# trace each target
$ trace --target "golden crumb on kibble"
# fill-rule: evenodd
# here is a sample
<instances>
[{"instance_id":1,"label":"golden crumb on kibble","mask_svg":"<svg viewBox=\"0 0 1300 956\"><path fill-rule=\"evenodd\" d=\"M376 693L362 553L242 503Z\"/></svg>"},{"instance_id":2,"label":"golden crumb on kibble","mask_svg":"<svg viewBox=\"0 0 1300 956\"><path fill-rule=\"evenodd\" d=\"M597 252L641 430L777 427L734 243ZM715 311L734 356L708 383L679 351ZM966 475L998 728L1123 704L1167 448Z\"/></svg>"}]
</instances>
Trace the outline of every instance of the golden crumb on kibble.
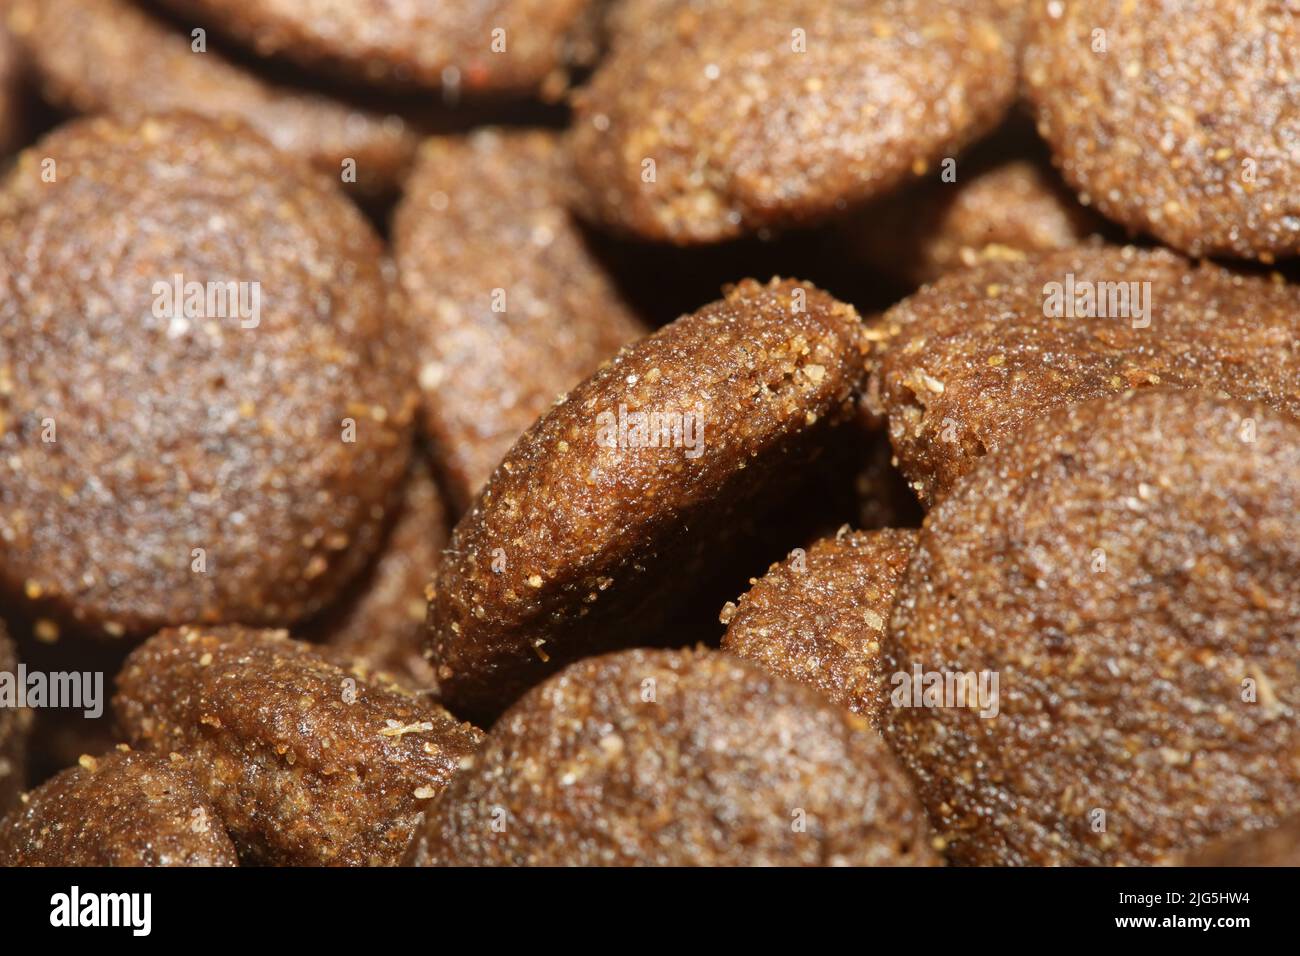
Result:
<instances>
[{"instance_id":1,"label":"golden crumb on kibble","mask_svg":"<svg viewBox=\"0 0 1300 956\"><path fill-rule=\"evenodd\" d=\"M1154 4L1136 0L1032 0L1027 19L1023 72L1027 95L1035 108L1038 125L1066 179L1103 214L1136 232L1148 233L1191 256L1222 255L1263 260L1300 254L1300 118L1300 21L1294 4L1265 0L1168 0Z\"/></svg>"},{"instance_id":2,"label":"golden crumb on kibble","mask_svg":"<svg viewBox=\"0 0 1300 956\"><path fill-rule=\"evenodd\" d=\"M400 857L427 802L446 785L462 759L473 753L483 734L422 697L358 678L320 651L281 632L221 627L173 629L161 632L132 653L119 676L113 710L133 744L162 753L175 752L211 798L245 863L295 865L390 865Z\"/></svg>"},{"instance_id":3,"label":"golden crumb on kibble","mask_svg":"<svg viewBox=\"0 0 1300 956\"><path fill-rule=\"evenodd\" d=\"M404 861L419 866L641 865L683 866L774 865L936 866L925 817L907 779L882 739L860 720L798 684L770 676L755 665L721 652L630 650L576 663L527 694L500 719L481 752L432 806Z\"/></svg>"},{"instance_id":4,"label":"golden crumb on kibble","mask_svg":"<svg viewBox=\"0 0 1300 956\"><path fill-rule=\"evenodd\" d=\"M160 756L122 746L99 757L86 756L25 796L22 805L0 821L0 866L136 867L195 866L229 867L239 865L234 847L212 802L185 768Z\"/></svg>"},{"instance_id":5,"label":"golden crumb on kibble","mask_svg":"<svg viewBox=\"0 0 1300 956\"><path fill-rule=\"evenodd\" d=\"M282 57L312 69L340 75L343 79L394 88L417 87L451 89L469 94L549 92L563 77L585 30L590 30L589 9L601 6L597 0L458 0L455 4L425 0L368 0L363 4L324 0L162 0L180 13L200 18L264 56Z\"/></svg>"},{"instance_id":6,"label":"golden crumb on kibble","mask_svg":"<svg viewBox=\"0 0 1300 956\"><path fill-rule=\"evenodd\" d=\"M53 104L73 112L133 114L179 110L240 117L279 148L310 161L342 183L344 160L355 161L355 188L366 194L384 194L397 187L415 152L419 135L407 118L334 98L326 93L267 81L213 48L196 54L191 35L126 0L10 0L10 23L32 65L42 94Z\"/></svg>"},{"instance_id":7,"label":"golden crumb on kibble","mask_svg":"<svg viewBox=\"0 0 1300 956\"><path fill-rule=\"evenodd\" d=\"M722 649L755 662L773 674L813 687L832 702L863 716L875 727L888 696L881 660L885 629L918 532L906 528L864 532L845 531L792 554L786 561L774 565L726 612Z\"/></svg>"},{"instance_id":8,"label":"golden crumb on kibble","mask_svg":"<svg viewBox=\"0 0 1300 956\"><path fill-rule=\"evenodd\" d=\"M442 137L426 140L394 221L394 249L403 301L413 331L424 422L442 481L457 512L465 510L517 438L566 391L579 383L622 346L646 333L600 264L558 195L564 174L555 134L538 130L514 131L486 129L465 137Z\"/></svg>"},{"instance_id":9,"label":"golden crumb on kibble","mask_svg":"<svg viewBox=\"0 0 1300 956\"><path fill-rule=\"evenodd\" d=\"M353 205L305 165L273 149L243 124L176 114L135 120L91 118L65 124L21 156L0 193L0 367L13 386L0 394L0 413L20 425L0 435L0 457L11 465L0 515L0 588L23 610L111 638L142 635L167 624L195 621L297 622L330 602L369 560L406 470L415 409L414 370L404 354L402 326L390 316L381 242ZM240 286L217 316L165 301L180 284ZM358 421L347 412L357 402L388 414ZM259 409L252 419L239 414L245 401ZM47 158L55 163L56 179L46 182Z\"/></svg>"},{"instance_id":10,"label":"golden crumb on kibble","mask_svg":"<svg viewBox=\"0 0 1300 956\"><path fill-rule=\"evenodd\" d=\"M853 308L803 282L775 279L766 285L749 279L728 290L726 296L625 349L546 414L515 444L473 507L460 519L438 569L429 616L429 648L444 698L453 711L485 723L546 674L595 651L660 639L657 630L726 551L740 524L738 516L757 512L765 495L780 497L838 423L852 417L855 394L865 375L863 325ZM679 425L679 440L635 440L624 412L652 414ZM569 450L555 452L562 439Z\"/></svg>"},{"instance_id":11,"label":"golden crumb on kibble","mask_svg":"<svg viewBox=\"0 0 1300 956\"><path fill-rule=\"evenodd\" d=\"M966 674L994 692L982 699L944 697L943 706L916 706L917 697L894 699L882 718L886 736L912 773L936 829L947 836L950 861L980 865L1144 865L1218 836L1269 826L1300 809L1300 743L1292 715L1300 700L1295 678L1300 661L1300 422L1263 405L1222 399L1200 391L1152 390L1051 409L978 464L928 514L892 619L885 654L886 673Z\"/></svg>"},{"instance_id":12,"label":"golden crumb on kibble","mask_svg":"<svg viewBox=\"0 0 1300 956\"><path fill-rule=\"evenodd\" d=\"M1300 286L1239 274L1210 264L1196 266L1167 251L1084 246L1014 262L990 262L946 276L892 308L884 320L891 337L878 351L879 363L870 392L888 415L890 436L902 470L926 502L935 501L984 454L1001 448L1026 423L1055 406L1156 385L1205 388L1300 415L1300 355L1293 346L1300 334Z\"/></svg>"},{"instance_id":13,"label":"golden crumb on kibble","mask_svg":"<svg viewBox=\"0 0 1300 956\"><path fill-rule=\"evenodd\" d=\"M851 204L880 196L971 142L1002 120L1015 95L1020 20L1009 0L731 0L624 0L612 13L610 51L587 86L576 93L570 146L577 183L576 205L585 216L616 231L683 244L714 241L757 231L825 219Z\"/></svg>"}]
</instances>

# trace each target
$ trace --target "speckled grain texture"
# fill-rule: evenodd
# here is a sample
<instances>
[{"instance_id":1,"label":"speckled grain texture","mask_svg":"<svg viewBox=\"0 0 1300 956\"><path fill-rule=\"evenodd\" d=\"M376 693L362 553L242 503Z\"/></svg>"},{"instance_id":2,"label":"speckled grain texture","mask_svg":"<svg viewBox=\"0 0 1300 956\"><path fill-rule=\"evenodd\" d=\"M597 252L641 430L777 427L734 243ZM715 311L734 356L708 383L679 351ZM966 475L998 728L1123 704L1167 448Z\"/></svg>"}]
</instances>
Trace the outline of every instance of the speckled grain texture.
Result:
<instances>
[{"instance_id":1,"label":"speckled grain texture","mask_svg":"<svg viewBox=\"0 0 1300 956\"><path fill-rule=\"evenodd\" d=\"M856 533L845 528L833 538L826 538L774 565L737 602L726 605L719 619L728 626L721 648L755 663L776 675L813 687L828 700L864 717L875 728L888 695L881 663L881 643L918 532L911 529L892 529Z\"/></svg>"},{"instance_id":2,"label":"speckled grain texture","mask_svg":"<svg viewBox=\"0 0 1300 956\"><path fill-rule=\"evenodd\" d=\"M1025 423L1062 404L1157 385L1207 388L1300 414L1300 287L1261 277L1247 277L1210 265L1197 267L1169 252L1114 247L1078 248L1016 262L989 263L947 276L892 308L877 331L884 340L879 372L868 392L888 411L891 440L903 471L925 502L935 501L984 454L999 449ZM1118 317L1045 316L1048 283L1060 283L1062 294L1072 275L1076 292L1105 283L1149 282L1149 325L1131 309Z\"/></svg>"},{"instance_id":3,"label":"speckled grain texture","mask_svg":"<svg viewBox=\"0 0 1300 956\"><path fill-rule=\"evenodd\" d=\"M306 66L336 72L353 79L384 86L456 87L468 93L525 93L563 89L571 33L587 26L584 16L594 0L372 0L362 4L325 0L163 0L173 8L209 21L263 55L281 56Z\"/></svg>"},{"instance_id":4,"label":"speckled grain texture","mask_svg":"<svg viewBox=\"0 0 1300 956\"><path fill-rule=\"evenodd\" d=\"M394 247L404 302L418 345L424 423L438 461L440 477L457 511L466 509L515 440L566 391L576 385L625 344L646 333L596 259L558 196L563 172L553 132L484 130L466 137L445 137L426 140L394 221Z\"/></svg>"},{"instance_id":5,"label":"speckled grain texture","mask_svg":"<svg viewBox=\"0 0 1300 956\"><path fill-rule=\"evenodd\" d=\"M30 716L29 712L9 707L0 707L0 816L15 805L24 786L26 762L25 758ZM0 673L17 674L18 660L15 647L9 636L4 622L0 619Z\"/></svg>"},{"instance_id":6,"label":"speckled grain texture","mask_svg":"<svg viewBox=\"0 0 1300 956\"><path fill-rule=\"evenodd\" d=\"M1014 443L987 458L929 513L892 619L886 649L886 672L996 672L999 680L998 715L987 719L971 707L889 707L883 724L888 738L911 771L952 861L967 864L1144 865L1222 834L1272 825L1300 808L1300 742L1292 715L1300 700L1295 678L1300 655L1300 422L1262 406L1224 401L1198 391L1157 390L1058 408L1025 429Z\"/></svg>"},{"instance_id":7,"label":"speckled grain texture","mask_svg":"<svg viewBox=\"0 0 1300 956\"><path fill-rule=\"evenodd\" d=\"M131 750L124 745L99 758L87 756L24 797L22 806L0 821L0 866L139 867L229 867L238 865L234 847L210 801L178 759Z\"/></svg>"},{"instance_id":8,"label":"speckled grain texture","mask_svg":"<svg viewBox=\"0 0 1300 956\"><path fill-rule=\"evenodd\" d=\"M785 865L934 865L926 824L906 778L885 745L860 719L828 704L807 688L770 676L749 662L713 651L636 651L581 661L532 691L502 718L478 757L432 807L405 861L419 865L664 865L668 866Z\"/></svg>"},{"instance_id":9,"label":"speckled grain texture","mask_svg":"<svg viewBox=\"0 0 1300 956\"><path fill-rule=\"evenodd\" d=\"M1214 841L1173 861L1176 865L1200 867L1300 867L1300 816L1292 816L1276 826Z\"/></svg>"},{"instance_id":10,"label":"speckled grain texture","mask_svg":"<svg viewBox=\"0 0 1300 956\"><path fill-rule=\"evenodd\" d=\"M243 119L279 148L309 160L338 182L342 182L342 161L348 158L356 161L356 190L366 195L387 193L399 183L415 152L419 136L404 116L349 104L322 93L267 82L222 55L214 41L203 54L192 51L190 36L126 0L13 0L9 21L30 56L43 95L56 106L80 113L135 114L181 110L211 115L232 115Z\"/></svg>"},{"instance_id":11,"label":"speckled grain texture","mask_svg":"<svg viewBox=\"0 0 1300 956\"><path fill-rule=\"evenodd\" d=\"M843 226L843 235L863 261L913 286L931 282L948 272L988 261L1021 261L1030 253L1070 248L1095 233L1102 223L1075 200L1048 165L1030 159L1012 159L984 165L958 163L956 182L943 182L937 169L925 181L870 206Z\"/></svg>"},{"instance_id":12,"label":"speckled grain texture","mask_svg":"<svg viewBox=\"0 0 1300 956\"><path fill-rule=\"evenodd\" d=\"M1300 9L1285 0L1033 0L1028 19L1023 73L1028 97L1035 104L1040 131L1051 144L1065 177L1102 213L1135 231L1147 232L1190 255L1227 255L1265 260L1300 254ZM1099 30L1104 31L1105 53L1094 52Z\"/></svg>"},{"instance_id":13,"label":"speckled grain texture","mask_svg":"<svg viewBox=\"0 0 1300 956\"><path fill-rule=\"evenodd\" d=\"M243 125L179 115L135 120L88 119L65 125L24 154L0 191L0 454L12 470L0 488L0 589L24 611L118 638L185 621L290 624L327 605L368 561L406 470L415 405L413 370L401 354L401 326L390 317L381 243L350 202L299 162L272 149ZM260 283L260 322L247 328L241 315L167 315L154 286L173 284L177 275L196 283ZM44 159L56 162L57 182L43 182Z\"/></svg>"},{"instance_id":14,"label":"speckled grain texture","mask_svg":"<svg viewBox=\"0 0 1300 956\"><path fill-rule=\"evenodd\" d=\"M479 499L458 523L435 577L429 617L429 648L445 701L453 711L484 724L545 675L593 651L664 639L656 631L725 550L725 542L761 495L800 473L806 455L836 423L852 414L854 394L865 373L863 327L855 310L807 284L775 279L765 285L749 279L729 290L724 299L681 318L626 350L573 390L515 444ZM655 431L657 448L616 424L628 411L681 417L677 443ZM687 414L699 425L694 453L687 448Z\"/></svg>"},{"instance_id":15,"label":"speckled grain texture","mask_svg":"<svg viewBox=\"0 0 1300 956\"><path fill-rule=\"evenodd\" d=\"M401 507L375 564L358 580L342 603L326 609L303 633L304 638L320 641L355 667L387 676L414 690L436 689L436 677L422 653L427 600L426 587L449 533L445 506L423 455L415 456Z\"/></svg>"},{"instance_id":16,"label":"speckled grain texture","mask_svg":"<svg viewBox=\"0 0 1300 956\"><path fill-rule=\"evenodd\" d=\"M1014 99L1019 22L1000 0L874 0L733 0L626 0L613 14L611 50L586 87L578 91L570 147L578 183L576 202L583 214L615 231L682 244L716 241L763 229L817 221L858 202L882 195L996 125ZM653 181L647 181L646 159L654 162Z\"/></svg>"},{"instance_id":17,"label":"speckled grain texture","mask_svg":"<svg viewBox=\"0 0 1300 956\"><path fill-rule=\"evenodd\" d=\"M483 736L421 697L361 681L306 644L289 639L284 632L185 628L163 631L133 652L119 678L114 705L118 720L134 744L164 753L177 752L215 804L245 863L313 865L383 865L395 863L409 842L416 820Z\"/></svg>"}]
</instances>

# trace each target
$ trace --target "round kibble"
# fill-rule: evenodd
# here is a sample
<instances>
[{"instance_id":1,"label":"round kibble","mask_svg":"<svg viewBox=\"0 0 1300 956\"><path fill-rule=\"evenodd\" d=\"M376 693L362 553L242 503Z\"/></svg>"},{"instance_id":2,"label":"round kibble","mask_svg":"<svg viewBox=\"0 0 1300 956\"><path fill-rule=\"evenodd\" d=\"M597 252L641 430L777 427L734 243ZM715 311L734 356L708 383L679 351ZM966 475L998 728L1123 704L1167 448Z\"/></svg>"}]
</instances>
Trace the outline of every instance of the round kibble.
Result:
<instances>
[{"instance_id":1,"label":"round kibble","mask_svg":"<svg viewBox=\"0 0 1300 956\"><path fill-rule=\"evenodd\" d=\"M883 721L889 739L917 781L919 792L954 862L982 865L1132 865L1150 863L1215 837L1269 825L1300 809L1300 743L1291 715L1300 700L1294 676L1300 661L1300 509L1300 421L1270 409L1193 391L1156 390L1057 408L984 460L928 514L891 623L885 663L889 673L916 673L910 696L892 699ZM982 700L957 697L956 674L996 691Z\"/></svg>"},{"instance_id":2,"label":"round kibble","mask_svg":"<svg viewBox=\"0 0 1300 956\"><path fill-rule=\"evenodd\" d=\"M431 808L406 860L417 865L670 865L934 865L925 819L905 777L882 740L860 719L826 702L809 689L769 675L748 662L717 652L636 650L578 662L528 694L499 721L480 754Z\"/></svg>"}]
</instances>

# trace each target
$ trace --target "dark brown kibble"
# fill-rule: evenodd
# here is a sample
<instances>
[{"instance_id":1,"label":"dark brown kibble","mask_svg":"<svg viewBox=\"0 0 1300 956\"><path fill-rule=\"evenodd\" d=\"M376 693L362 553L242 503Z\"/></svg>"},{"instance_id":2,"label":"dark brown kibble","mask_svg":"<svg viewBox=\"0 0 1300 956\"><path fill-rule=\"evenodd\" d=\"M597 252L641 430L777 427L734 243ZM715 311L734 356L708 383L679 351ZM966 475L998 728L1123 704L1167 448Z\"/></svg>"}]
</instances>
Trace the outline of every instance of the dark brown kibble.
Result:
<instances>
[{"instance_id":1,"label":"dark brown kibble","mask_svg":"<svg viewBox=\"0 0 1300 956\"><path fill-rule=\"evenodd\" d=\"M819 542L775 565L736 603L724 608L721 621L728 626L721 648L752 661L772 673L814 688L830 701L866 718L874 728L888 696L881 660L885 630L918 532L898 529L869 532L845 532Z\"/></svg>"},{"instance_id":2,"label":"dark brown kibble","mask_svg":"<svg viewBox=\"0 0 1300 956\"><path fill-rule=\"evenodd\" d=\"M190 36L125 0L12 0L9 21L31 58L43 96L58 107L81 113L145 114L176 110L241 118L279 148L309 161L339 182L344 182L344 160L355 160L355 189L366 194L384 194L396 188L414 155L419 136L404 117L337 100L320 92L270 83L224 57L215 47L196 54Z\"/></svg>"},{"instance_id":3,"label":"dark brown kibble","mask_svg":"<svg viewBox=\"0 0 1300 956\"><path fill-rule=\"evenodd\" d=\"M1277 826L1215 841L1171 861L1176 865L1199 867L1300 867L1300 816L1291 816Z\"/></svg>"},{"instance_id":4,"label":"dark brown kibble","mask_svg":"<svg viewBox=\"0 0 1300 956\"><path fill-rule=\"evenodd\" d=\"M320 642L356 669L392 679L411 690L435 690L437 678L423 655L424 625L428 602L427 585L449 533L445 506L422 453L414 457L401 508L377 561L352 588L342 603L326 610L300 636Z\"/></svg>"},{"instance_id":5,"label":"dark brown kibble","mask_svg":"<svg viewBox=\"0 0 1300 956\"><path fill-rule=\"evenodd\" d=\"M511 132L488 130L465 137L431 139L425 143L394 221L394 246L408 322L416 337L424 419L443 482L458 513L467 508L516 439L561 396L627 343L646 334L590 250L558 196L563 173L554 134L540 131Z\"/></svg>"},{"instance_id":6,"label":"dark brown kibble","mask_svg":"<svg viewBox=\"0 0 1300 956\"><path fill-rule=\"evenodd\" d=\"M12 706L0 705L0 816L16 804L24 785L26 763L25 759L28 731L31 720L29 712ZM16 685L18 661L15 647L9 636L3 620L0 620L0 675L10 675Z\"/></svg>"},{"instance_id":7,"label":"dark brown kibble","mask_svg":"<svg viewBox=\"0 0 1300 956\"><path fill-rule=\"evenodd\" d=\"M888 414L890 435L901 468L924 502L935 502L986 453L998 450L1026 423L1063 404L1159 385L1206 389L1300 414L1300 287L1261 277L1246 277L1212 265L1195 266L1169 252L1114 247L1078 248L1018 262L989 263L949 275L894 307L873 334L887 339L870 393ZM1109 316L1090 317L1078 308L1089 288Z\"/></svg>"},{"instance_id":8,"label":"dark brown kibble","mask_svg":"<svg viewBox=\"0 0 1300 956\"><path fill-rule=\"evenodd\" d=\"M0 588L22 611L114 638L190 621L297 622L329 603L370 559L406 469L415 409L414 372L402 354L403 330L391 318L380 242L352 204L304 165L274 150L242 124L178 115L137 120L87 119L65 125L23 155L0 191L0 457L10 465L0 497ZM170 305L171 292L181 280L207 293L193 311L188 291Z\"/></svg>"},{"instance_id":9,"label":"dark brown kibble","mask_svg":"<svg viewBox=\"0 0 1300 956\"><path fill-rule=\"evenodd\" d=\"M1295 107L1300 98L1300 22L1293 4L1264 0L1178 0L1153 4L1134 0L1033 0L1027 20L1024 78L1028 96L1036 108L1039 130L1051 145L1064 175L1090 204L1129 229L1149 233L1192 256L1226 255L1264 260L1300 254L1300 164L1296 145L1300 130Z\"/></svg>"},{"instance_id":10,"label":"dark brown kibble","mask_svg":"<svg viewBox=\"0 0 1300 956\"><path fill-rule=\"evenodd\" d=\"M600 650L655 640L658 626L686 597L763 492L798 474L809 447L816 447L834 425L852 415L854 394L864 375L863 325L853 308L794 280L745 281L728 291L724 299L683 317L624 351L575 389L516 443L470 511L459 522L437 572L429 618L429 645L444 699L452 710L485 724L533 684L570 661ZM677 439L644 426L634 432L626 413L659 414L658 425L678 423Z\"/></svg>"},{"instance_id":11,"label":"dark brown kibble","mask_svg":"<svg viewBox=\"0 0 1300 956\"><path fill-rule=\"evenodd\" d=\"M101 757L83 756L78 766L69 767L23 798L22 806L0 821L0 866L135 867L236 867L236 851L209 799L177 758L134 751L124 745Z\"/></svg>"},{"instance_id":12,"label":"dark brown kibble","mask_svg":"<svg viewBox=\"0 0 1300 956\"><path fill-rule=\"evenodd\" d=\"M920 794L954 862L982 865L1143 865L1221 835L1269 826L1300 809L1300 745L1291 715L1300 703L1295 677L1300 661L1300 515L1300 422L1270 409L1191 391L1155 390L1055 409L984 460L929 513L892 620L886 648L887 673L997 675L993 700L918 707L896 697L883 717L886 735L917 781Z\"/></svg>"},{"instance_id":13,"label":"dark brown kibble","mask_svg":"<svg viewBox=\"0 0 1300 956\"><path fill-rule=\"evenodd\" d=\"M0 157L5 157L21 146L27 132L26 78L19 47L4 20L5 6L0 1Z\"/></svg>"},{"instance_id":14,"label":"dark brown kibble","mask_svg":"<svg viewBox=\"0 0 1300 956\"><path fill-rule=\"evenodd\" d=\"M617 231L684 244L726 239L765 228L810 223L887 192L997 125L1014 98L1020 24L1003 0L884 0L865 4L857 0L630 0L615 8L610 51L587 87L578 92L570 146L580 190L577 203L583 214Z\"/></svg>"},{"instance_id":15,"label":"dark brown kibble","mask_svg":"<svg viewBox=\"0 0 1300 956\"><path fill-rule=\"evenodd\" d=\"M863 865L935 865L924 816L906 779L882 740L862 720L828 703L806 688L768 675L751 663L715 651L635 651L581 661L529 693L502 717L479 755L432 807L405 861L418 865Z\"/></svg>"},{"instance_id":16,"label":"dark brown kibble","mask_svg":"<svg viewBox=\"0 0 1300 956\"><path fill-rule=\"evenodd\" d=\"M595 0L477 0L453 3L404 0L369 0L364 5L327 0L163 0L179 12L201 17L262 55L281 56L305 66L338 73L345 77L387 87L423 86L475 93L527 93L562 89L571 33L583 27L588 7L597 5Z\"/></svg>"},{"instance_id":17,"label":"dark brown kibble","mask_svg":"<svg viewBox=\"0 0 1300 956\"><path fill-rule=\"evenodd\" d=\"M397 861L410 839L416 820L482 738L481 731L459 722L425 698L359 679L310 646L279 632L224 627L205 630L186 628L163 631L133 652L119 678L114 712L133 743L164 753L177 751L218 809L244 863L290 865L389 865Z\"/></svg>"}]
</instances>

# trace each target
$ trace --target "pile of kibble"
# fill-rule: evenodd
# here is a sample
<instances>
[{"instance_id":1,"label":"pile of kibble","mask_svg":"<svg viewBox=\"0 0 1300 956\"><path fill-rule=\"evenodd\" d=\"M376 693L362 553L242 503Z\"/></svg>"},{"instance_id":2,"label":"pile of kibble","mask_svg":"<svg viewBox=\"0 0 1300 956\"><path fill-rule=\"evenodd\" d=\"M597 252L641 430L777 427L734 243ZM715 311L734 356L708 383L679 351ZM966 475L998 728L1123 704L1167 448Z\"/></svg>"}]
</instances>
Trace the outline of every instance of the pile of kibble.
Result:
<instances>
[{"instance_id":1,"label":"pile of kibble","mask_svg":"<svg viewBox=\"0 0 1300 956\"><path fill-rule=\"evenodd\" d=\"M0 0L0 865L1083 865L1300 862L1300 5L1290 0L92 0Z\"/></svg>"}]
</instances>

